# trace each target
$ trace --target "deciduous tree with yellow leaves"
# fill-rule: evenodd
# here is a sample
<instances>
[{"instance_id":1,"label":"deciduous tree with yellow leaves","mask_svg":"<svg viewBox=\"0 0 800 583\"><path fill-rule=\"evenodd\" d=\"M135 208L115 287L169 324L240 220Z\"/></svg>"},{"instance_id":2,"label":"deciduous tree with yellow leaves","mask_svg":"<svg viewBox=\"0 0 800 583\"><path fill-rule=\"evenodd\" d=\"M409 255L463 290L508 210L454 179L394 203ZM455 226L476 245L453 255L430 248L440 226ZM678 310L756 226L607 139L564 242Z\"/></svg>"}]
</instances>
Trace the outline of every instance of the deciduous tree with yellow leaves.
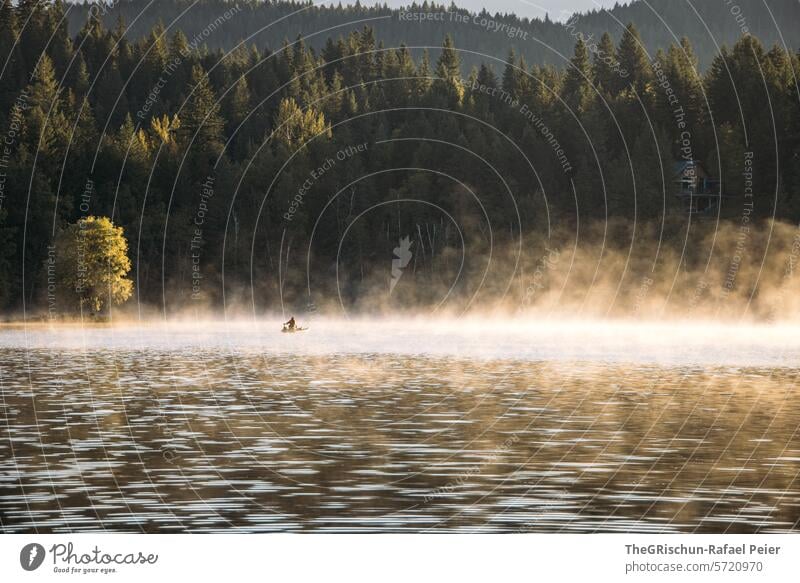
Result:
<instances>
[{"instance_id":1,"label":"deciduous tree with yellow leaves","mask_svg":"<svg viewBox=\"0 0 800 583\"><path fill-rule=\"evenodd\" d=\"M93 314L98 313L112 304L120 304L129 299L133 291L133 282L127 277L131 268L131 262L128 256L128 245L122 228L115 226L109 218L90 216L69 225L59 233L56 239L56 274L63 301L80 311L88 310Z\"/></svg>"}]
</instances>

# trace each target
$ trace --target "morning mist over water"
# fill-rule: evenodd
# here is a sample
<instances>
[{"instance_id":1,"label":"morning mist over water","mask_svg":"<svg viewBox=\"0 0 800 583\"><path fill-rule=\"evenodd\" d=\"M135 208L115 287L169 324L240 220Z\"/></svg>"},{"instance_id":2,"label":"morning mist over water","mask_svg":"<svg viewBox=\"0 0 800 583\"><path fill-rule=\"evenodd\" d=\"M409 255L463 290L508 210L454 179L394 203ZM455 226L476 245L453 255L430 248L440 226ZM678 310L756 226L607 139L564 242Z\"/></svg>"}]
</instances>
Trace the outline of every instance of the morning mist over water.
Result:
<instances>
[{"instance_id":1,"label":"morning mist over water","mask_svg":"<svg viewBox=\"0 0 800 583\"><path fill-rule=\"evenodd\" d=\"M5 471L33 477L5 485L4 512L11 533L45 525L54 532L105 529L154 532L234 530L238 531L403 532L440 531L493 532L686 532L787 532L793 528L799 414L794 406L794 368L800 349L796 331L723 326L561 323L527 324L494 330L485 322L436 321L438 333L422 322L319 321L304 335L274 336L275 322L258 322L264 331L253 333L253 323L195 323L112 328L6 330L0 339L1 350L21 365L4 368L5 404L15 421L7 426L15 445L14 465Z\"/></svg>"},{"instance_id":2,"label":"morning mist over water","mask_svg":"<svg viewBox=\"0 0 800 583\"><path fill-rule=\"evenodd\" d=\"M475 5L372 6L250 1L0 2L0 533L0 575L37 571L37 576L113 574L121 580L245 580L250 573L282 580L367 581L378 571L398 581L511 579L616 580L623 574L690 573L702 582L720 573L791 581L797 570L792 535L800 530L800 278L796 277L800 244L800 4L789 0L636 1L559 16L551 3L519 14L476 11ZM425 534L512 534L459 539L457 558L447 553L453 536L421 538ZM188 533L206 533L209 541L184 542ZM146 566L113 557L153 557Z\"/></svg>"}]
</instances>

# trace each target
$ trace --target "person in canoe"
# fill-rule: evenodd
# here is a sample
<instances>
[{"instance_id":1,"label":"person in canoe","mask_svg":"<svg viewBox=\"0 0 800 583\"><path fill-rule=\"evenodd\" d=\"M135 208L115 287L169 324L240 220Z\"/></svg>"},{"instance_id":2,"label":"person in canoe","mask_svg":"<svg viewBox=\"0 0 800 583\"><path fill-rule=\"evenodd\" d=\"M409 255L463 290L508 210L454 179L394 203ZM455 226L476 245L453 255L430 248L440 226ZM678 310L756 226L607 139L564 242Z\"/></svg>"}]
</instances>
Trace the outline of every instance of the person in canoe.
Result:
<instances>
[{"instance_id":1,"label":"person in canoe","mask_svg":"<svg viewBox=\"0 0 800 583\"><path fill-rule=\"evenodd\" d=\"M303 331L309 328L301 327L297 326L294 317L291 317L289 321L285 322L283 325L282 332L286 332L291 333Z\"/></svg>"}]
</instances>

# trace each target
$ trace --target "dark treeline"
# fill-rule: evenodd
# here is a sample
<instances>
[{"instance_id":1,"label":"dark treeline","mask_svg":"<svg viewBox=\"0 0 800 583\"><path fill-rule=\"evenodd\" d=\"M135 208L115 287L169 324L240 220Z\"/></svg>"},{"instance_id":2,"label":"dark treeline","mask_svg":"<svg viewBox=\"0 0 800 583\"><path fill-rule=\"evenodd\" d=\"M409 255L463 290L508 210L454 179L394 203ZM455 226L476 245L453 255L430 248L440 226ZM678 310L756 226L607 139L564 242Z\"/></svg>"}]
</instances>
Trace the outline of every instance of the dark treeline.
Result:
<instances>
[{"instance_id":1,"label":"dark treeline","mask_svg":"<svg viewBox=\"0 0 800 583\"><path fill-rule=\"evenodd\" d=\"M221 30L208 38L208 47L230 50L244 40L259 47L275 46L275 39L294 38L303 33L311 48L322 49L328 36L346 35L366 24L386 46L439 46L443 37L449 33L456 45L477 52L462 55L463 63L480 66L481 54L504 58L510 47L530 64L564 66L579 33L588 41L598 41L604 32L609 32L615 42L619 41L628 22L635 23L648 53L653 56L659 48L666 49L684 36L690 40L702 70L708 67L722 45L732 46L744 31L757 37L767 46L778 44L794 48L800 46L800 30L795 24L800 18L800 6L795 0L771 0L766 10L764 0L691 0L664 0L636 1L606 10L595 10L570 16L555 13L552 19L520 18L513 14L494 14L484 11L476 15L455 6L431 2L411 3L405 10L391 9L384 5L320 6L299 2L244 0L235 3L241 8ZM113 3L103 14L104 25L113 29L120 17L131 26L127 34L130 40L145 39L156 24L181 29L191 40L230 7L227 0L121 0ZM91 3L75 5L69 14L69 32L74 35L84 25ZM404 18L403 13L449 13L443 18L420 21Z\"/></svg>"},{"instance_id":2,"label":"dark treeline","mask_svg":"<svg viewBox=\"0 0 800 583\"><path fill-rule=\"evenodd\" d=\"M299 37L283 42L281 31L227 54L206 45L229 45L248 31L221 25L197 43L179 27L167 32L160 24L127 40L124 21L106 28L101 13L87 19L74 36L69 33L64 3L2 0L0 11L0 125L3 141L0 226L0 301L6 310L46 301L48 248L60 228L88 215L110 216L129 238L136 298L159 305L165 296L174 306L254 299L260 307L304 300L309 285L331 297L356 298L388 278L393 249L404 235L413 238L415 266L437 281L452 281L451 274L460 269L459 294L482 277L482 259L492 252L496 266L507 259L498 254L522 236L587 220L684 224L687 219L672 192L672 166L680 158L701 159L732 197L730 214L741 213L745 160L752 161L753 216L800 219L800 112L796 81L799 56L747 35L716 56L702 76L691 44L686 38L649 58L635 26L629 24L617 43L604 34L593 52L579 38L565 66L529 65L511 49L504 58L466 68L459 48L475 49L446 37L435 58L378 37L373 27L328 37L318 51ZM223 16L233 6L213 2L186 13L193 31ZM167 23L178 4L158 3L158 17ZM278 7L244 4L254 13Z\"/></svg>"}]
</instances>

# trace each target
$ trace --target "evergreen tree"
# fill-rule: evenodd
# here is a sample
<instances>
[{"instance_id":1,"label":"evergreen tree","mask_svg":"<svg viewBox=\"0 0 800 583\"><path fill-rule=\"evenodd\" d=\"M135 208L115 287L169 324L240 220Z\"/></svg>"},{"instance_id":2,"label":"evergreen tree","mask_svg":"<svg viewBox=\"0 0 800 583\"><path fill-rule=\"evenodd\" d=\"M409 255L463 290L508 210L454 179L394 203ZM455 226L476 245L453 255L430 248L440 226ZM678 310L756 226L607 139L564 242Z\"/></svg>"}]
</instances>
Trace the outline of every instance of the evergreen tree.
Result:
<instances>
[{"instance_id":1,"label":"evergreen tree","mask_svg":"<svg viewBox=\"0 0 800 583\"><path fill-rule=\"evenodd\" d=\"M97 84L97 88L95 105L97 118L103 124L112 127L116 127L121 124L129 110L129 106L123 80L116 61L111 61L105 68Z\"/></svg>"},{"instance_id":2,"label":"evergreen tree","mask_svg":"<svg viewBox=\"0 0 800 583\"><path fill-rule=\"evenodd\" d=\"M218 156L222 149L224 128L224 123L220 115L221 106L218 102L205 71L199 65L195 65L192 70L191 77L191 94L180 116L182 142L185 147L191 146L193 152L202 157Z\"/></svg>"},{"instance_id":3,"label":"evergreen tree","mask_svg":"<svg viewBox=\"0 0 800 583\"><path fill-rule=\"evenodd\" d=\"M393 83L393 87L398 88L395 92L399 105L404 105L410 103L414 94L414 78L416 74L416 67L411 54L405 44L401 44L396 53L396 68L392 76L398 80Z\"/></svg>"},{"instance_id":4,"label":"evergreen tree","mask_svg":"<svg viewBox=\"0 0 800 583\"><path fill-rule=\"evenodd\" d=\"M226 134L231 135L240 125L250 112L250 103L251 97L246 78L241 76L235 83L225 98L224 117L227 121L227 129Z\"/></svg>"},{"instance_id":5,"label":"evergreen tree","mask_svg":"<svg viewBox=\"0 0 800 583\"><path fill-rule=\"evenodd\" d=\"M417 100L421 100L428 92L432 84L432 73L430 65L430 60L428 51L425 49L417 71L415 86L415 91Z\"/></svg>"},{"instance_id":6,"label":"evergreen tree","mask_svg":"<svg viewBox=\"0 0 800 583\"><path fill-rule=\"evenodd\" d=\"M29 86L27 103L26 122L29 131L27 145L30 151L35 151L42 157L42 163L53 163L60 150L60 146L64 143L64 133L66 129L65 119L63 115L59 84L56 79L53 64L49 57L45 54L40 57L33 83Z\"/></svg>"},{"instance_id":7,"label":"evergreen tree","mask_svg":"<svg viewBox=\"0 0 800 583\"><path fill-rule=\"evenodd\" d=\"M594 55L592 69L592 76L596 85L606 91L615 93L620 85L619 77L629 77L629 72L621 70L612 38L607 32L604 32L601 38L596 51Z\"/></svg>"},{"instance_id":8,"label":"evergreen tree","mask_svg":"<svg viewBox=\"0 0 800 583\"><path fill-rule=\"evenodd\" d=\"M512 47L509 51L502 77L502 89L509 95L515 98L519 98L520 94L518 86L518 80L517 61L514 49Z\"/></svg>"},{"instance_id":9,"label":"evergreen tree","mask_svg":"<svg viewBox=\"0 0 800 583\"><path fill-rule=\"evenodd\" d=\"M16 21L21 33L19 43L23 61L27 67L26 76L30 75L36 69L38 61L44 53L44 49L50 37L49 24L47 13L47 4L39 0L19 0L17 7L17 14Z\"/></svg>"},{"instance_id":10,"label":"evergreen tree","mask_svg":"<svg viewBox=\"0 0 800 583\"><path fill-rule=\"evenodd\" d=\"M292 98L282 99L275 120L275 128L273 132L273 138L280 144L291 150L302 146L307 142L322 135L330 138L331 132L323 113L316 111L310 107L302 110Z\"/></svg>"},{"instance_id":11,"label":"evergreen tree","mask_svg":"<svg viewBox=\"0 0 800 583\"><path fill-rule=\"evenodd\" d=\"M581 113L586 105L591 93L591 73L588 53L585 43L579 38L575 46L574 54L567 69L562 86L562 96L568 107L577 114Z\"/></svg>"},{"instance_id":12,"label":"evergreen tree","mask_svg":"<svg viewBox=\"0 0 800 583\"><path fill-rule=\"evenodd\" d=\"M621 67L628 75L625 79L627 87L633 88L642 100L646 95L646 90L652 78L652 70L641 38L634 24L629 22L624 31L616 53Z\"/></svg>"},{"instance_id":13,"label":"evergreen tree","mask_svg":"<svg viewBox=\"0 0 800 583\"><path fill-rule=\"evenodd\" d=\"M12 4L11 0L0 0L0 63L4 64L5 68L0 79L0 116L5 115L10 109L12 104L17 97L16 90L24 85L25 73L25 67L22 53L17 40L19 33L17 22L17 16Z\"/></svg>"},{"instance_id":14,"label":"evergreen tree","mask_svg":"<svg viewBox=\"0 0 800 583\"><path fill-rule=\"evenodd\" d=\"M49 41L49 52L53 61L57 76L60 79L64 78L67 73L68 66L72 58L73 50L72 40L68 31L68 20L65 12L66 10L63 0L56 0L47 12L47 29L52 32Z\"/></svg>"},{"instance_id":15,"label":"evergreen tree","mask_svg":"<svg viewBox=\"0 0 800 583\"><path fill-rule=\"evenodd\" d=\"M436 66L436 75L437 79L433 86L435 92L443 99L443 105L450 107L454 107L461 103L464 93L464 89L461 81L460 62L459 57L451 37L447 35L443 43L441 53Z\"/></svg>"}]
</instances>

